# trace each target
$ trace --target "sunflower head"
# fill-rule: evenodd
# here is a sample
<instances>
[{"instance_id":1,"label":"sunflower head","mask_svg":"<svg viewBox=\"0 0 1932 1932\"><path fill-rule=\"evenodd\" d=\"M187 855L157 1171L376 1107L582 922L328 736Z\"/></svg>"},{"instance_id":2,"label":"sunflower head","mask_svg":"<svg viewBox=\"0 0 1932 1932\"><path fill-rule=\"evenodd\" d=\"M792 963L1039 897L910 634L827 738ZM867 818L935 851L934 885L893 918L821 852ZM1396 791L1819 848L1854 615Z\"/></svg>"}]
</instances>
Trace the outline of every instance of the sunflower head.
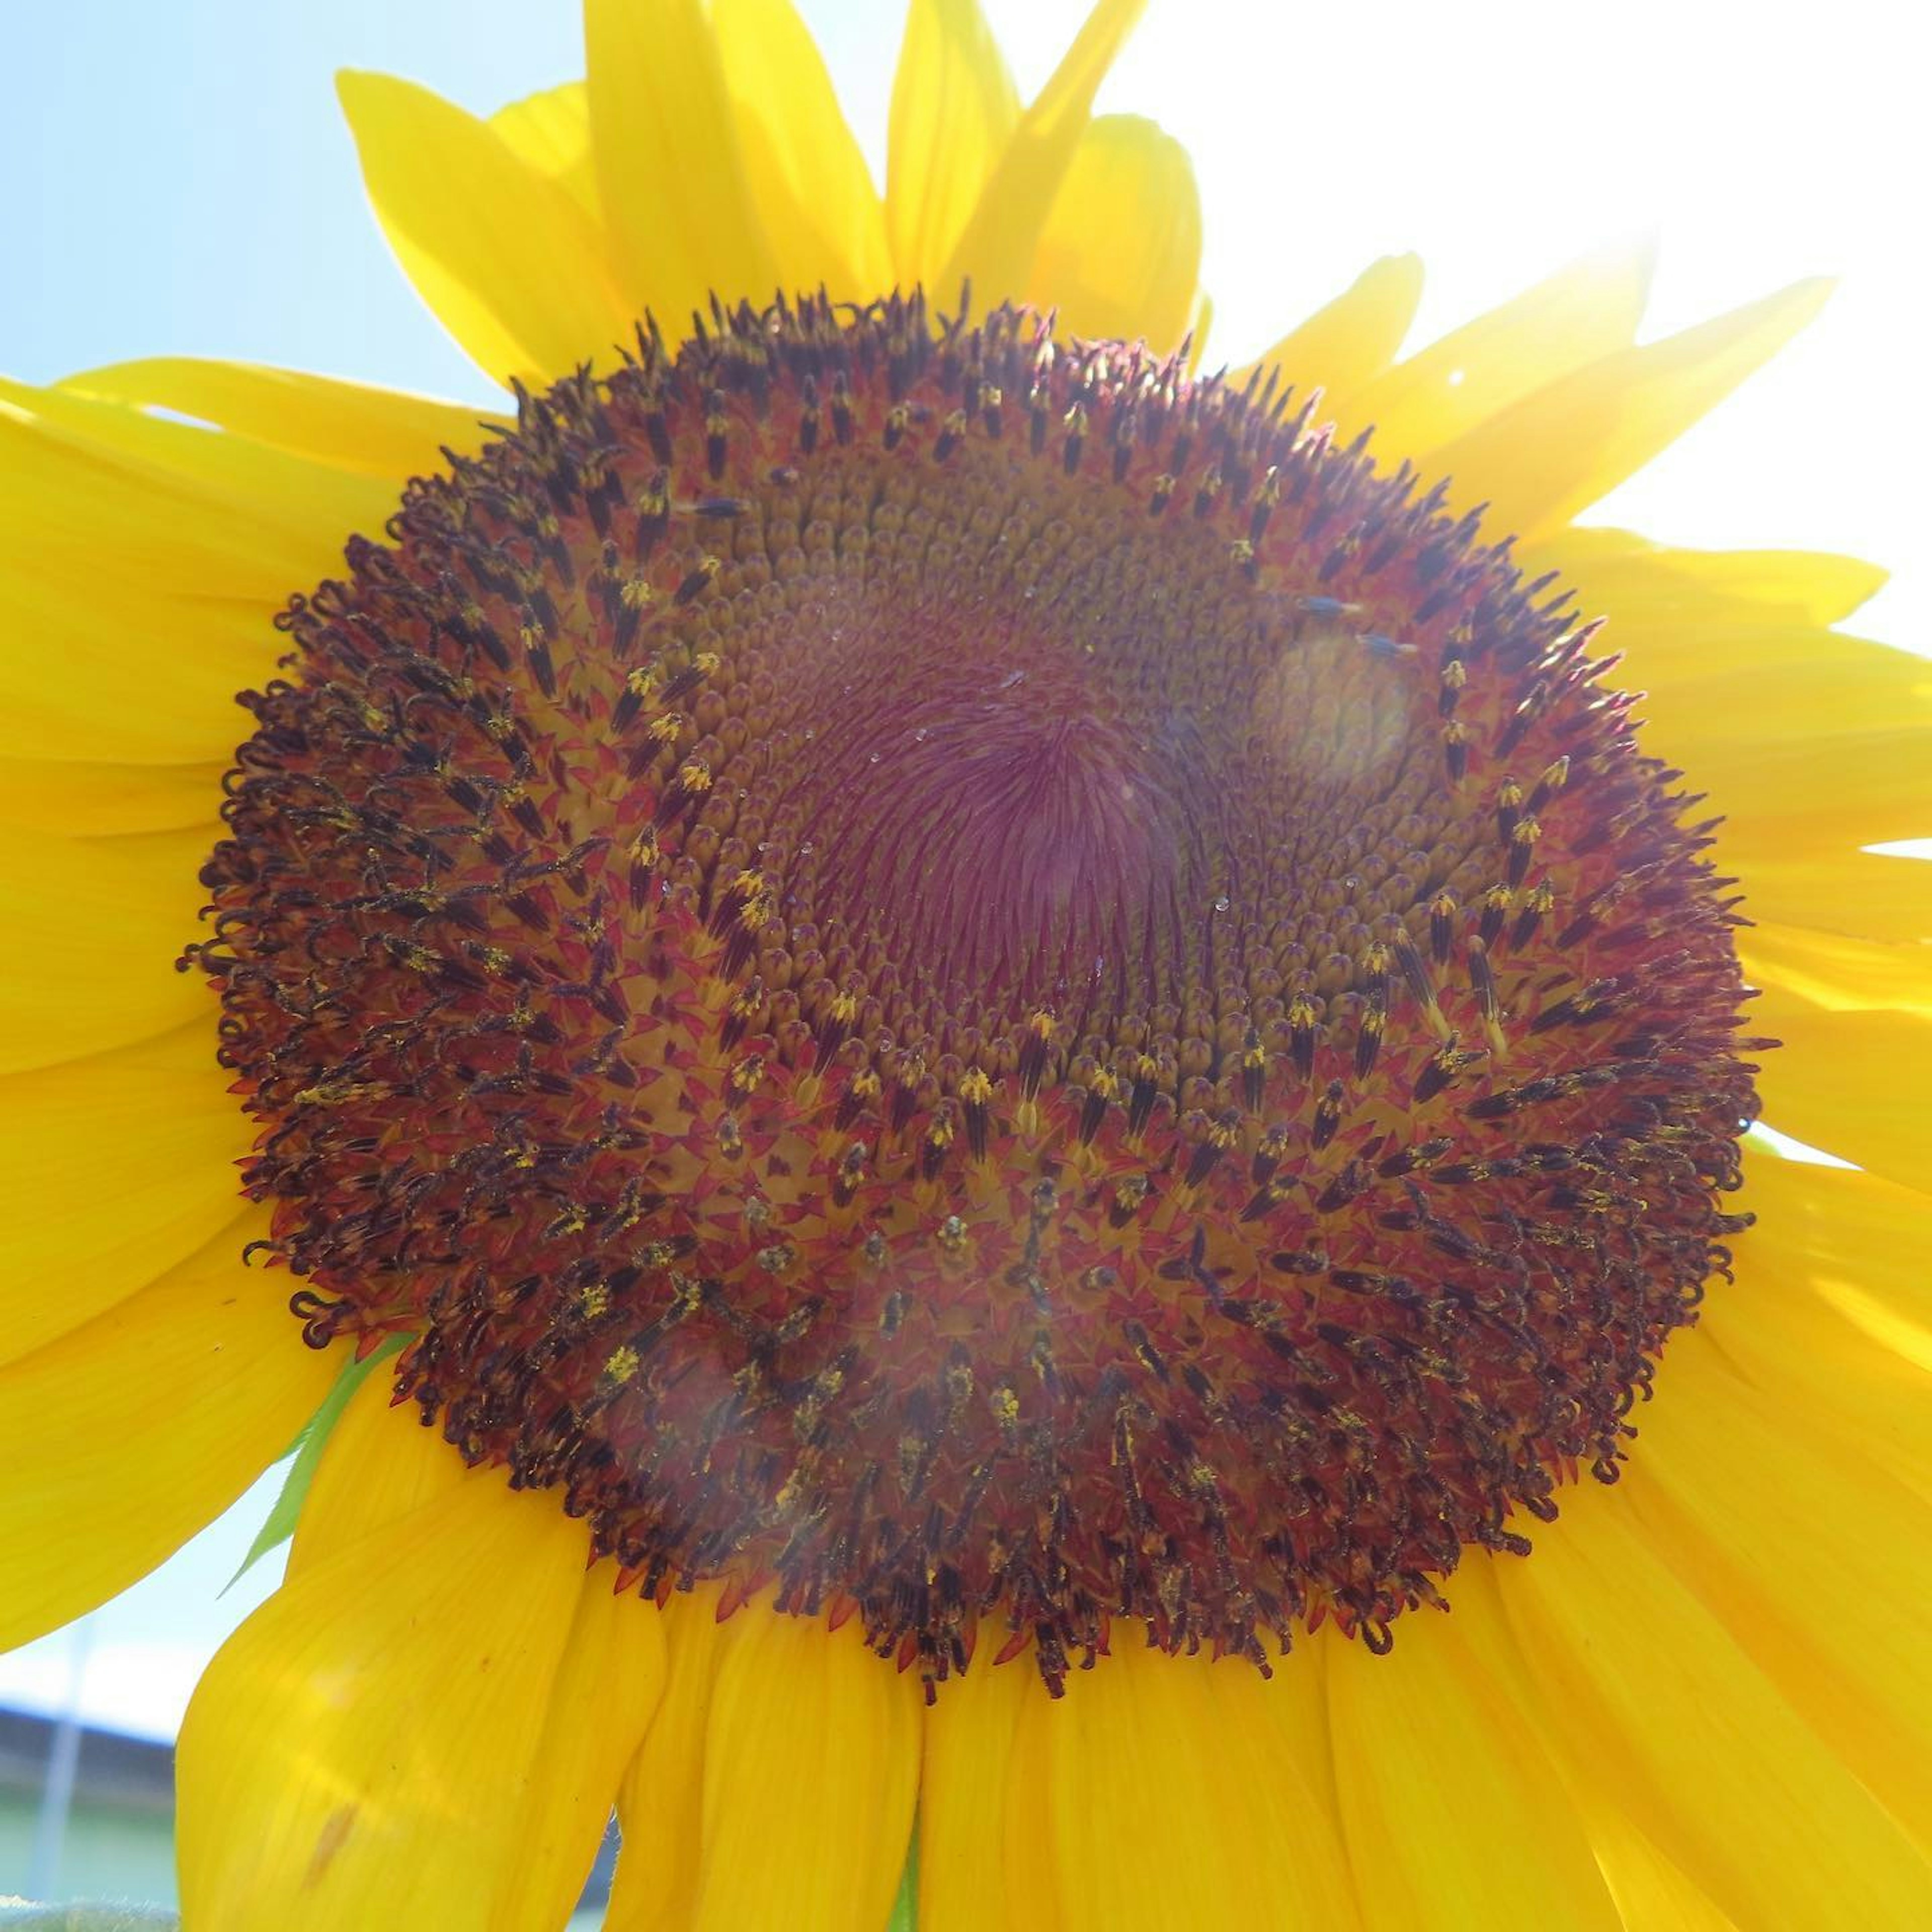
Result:
<instances>
[{"instance_id":1,"label":"sunflower head","mask_svg":"<svg viewBox=\"0 0 1932 1932\"><path fill-rule=\"evenodd\" d=\"M387 545L352 544L351 575L289 607L290 674L256 695L209 885L225 1048L261 1131L249 1170L310 1342L410 1335L398 1382L466 1456L554 1489L649 1594L710 1578L794 1612L860 1615L874 1646L943 1679L995 1610L1053 1686L1118 1616L1143 1619L1160 1646L1267 1652L1328 1615L1376 1648L1471 1544L1509 1550L1578 1462L1612 1480L1653 1355L1723 1260L1739 1130L1754 1109L1728 902L1562 590L1521 575L1405 470L1384 475L1271 379L1238 390L1132 344L1066 342L1028 310L939 318L916 295L848 314L823 302L727 310L675 352L649 327L616 374L522 397L515 430L409 491Z\"/></svg>"}]
</instances>

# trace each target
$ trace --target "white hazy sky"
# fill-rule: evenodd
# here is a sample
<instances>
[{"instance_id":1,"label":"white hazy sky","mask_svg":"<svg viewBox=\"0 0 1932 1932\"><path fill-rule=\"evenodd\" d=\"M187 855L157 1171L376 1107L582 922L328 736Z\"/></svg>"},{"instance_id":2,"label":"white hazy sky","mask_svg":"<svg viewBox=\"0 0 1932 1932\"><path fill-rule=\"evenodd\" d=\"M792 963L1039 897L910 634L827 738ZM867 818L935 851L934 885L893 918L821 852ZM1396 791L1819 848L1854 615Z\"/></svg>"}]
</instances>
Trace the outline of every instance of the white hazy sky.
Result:
<instances>
[{"instance_id":1,"label":"white hazy sky","mask_svg":"<svg viewBox=\"0 0 1932 1932\"><path fill-rule=\"evenodd\" d=\"M1826 316L1773 368L1595 514L1689 543L1838 548L1888 563L1895 580L1861 621L1871 633L1922 650L1932 637L1932 574L1927 568L1924 182L1930 178L1922 71L1899 0L1852 0L1806 9L1688 0L1465 0L1464 4L1264 5L1244 0L1152 0L1148 19L1105 91L1102 107L1153 113L1193 151L1208 215L1205 280L1217 302L1215 351L1234 360L1260 348L1382 252L1419 249L1430 274L1418 338L1424 340L1604 241L1650 232L1662 244L1652 322L1664 331L1820 271L1842 278ZM0 370L33 380L140 353L202 352L290 364L483 401L488 391L413 298L370 222L329 77L342 64L403 72L478 110L581 73L581 33L570 0L191 0L149 8L120 0L8 8L10 96L0 142ZM93 1621L80 1701L94 1720L170 1736L204 1658L273 1580L268 1568L215 1602L268 1502L262 1492ZM802 0L880 174L898 8L862 0ZM986 0L1024 91L1042 79L1080 17L1076 0ZM0 1702L56 1706L68 1695L76 1640L64 1632L0 1660Z\"/></svg>"}]
</instances>

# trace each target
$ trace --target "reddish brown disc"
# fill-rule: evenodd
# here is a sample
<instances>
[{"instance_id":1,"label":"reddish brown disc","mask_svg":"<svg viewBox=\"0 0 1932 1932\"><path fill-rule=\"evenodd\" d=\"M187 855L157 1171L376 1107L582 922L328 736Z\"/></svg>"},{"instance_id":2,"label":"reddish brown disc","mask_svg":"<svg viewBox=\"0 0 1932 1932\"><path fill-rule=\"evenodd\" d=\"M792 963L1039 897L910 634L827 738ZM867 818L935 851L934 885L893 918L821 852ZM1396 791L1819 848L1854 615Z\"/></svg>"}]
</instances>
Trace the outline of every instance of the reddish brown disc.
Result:
<instances>
[{"instance_id":1,"label":"reddish brown disc","mask_svg":"<svg viewBox=\"0 0 1932 1932\"><path fill-rule=\"evenodd\" d=\"M353 540L348 576L290 605L288 676L258 694L212 862L214 938L194 950L221 992L224 1049L261 1130L251 1167L311 1342L409 1335L398 1379L465 1457L552 1489L648 1592L712 1577L796 1611L857 1611L878 1647L939 1679L959 1666L982 1612L1001 1615L1052 1684L1124 1614L1165 1645L1245 1651L1325 1614L1377 1645L1472 1544L1511 1550L1580 1465L1611 1480L1657 1353L1725 1260L1738 1137L1754 1107L1724 884L1558 587L1528 583L1406 472L1386 476L1270 386L1237 392L1123 344L1062 344L1024 311L943 323L916 302L730 314L674 355L650 334L616 375L522 398L516 430L408 490L386 544Z\"/></svg>"}]
</instances>

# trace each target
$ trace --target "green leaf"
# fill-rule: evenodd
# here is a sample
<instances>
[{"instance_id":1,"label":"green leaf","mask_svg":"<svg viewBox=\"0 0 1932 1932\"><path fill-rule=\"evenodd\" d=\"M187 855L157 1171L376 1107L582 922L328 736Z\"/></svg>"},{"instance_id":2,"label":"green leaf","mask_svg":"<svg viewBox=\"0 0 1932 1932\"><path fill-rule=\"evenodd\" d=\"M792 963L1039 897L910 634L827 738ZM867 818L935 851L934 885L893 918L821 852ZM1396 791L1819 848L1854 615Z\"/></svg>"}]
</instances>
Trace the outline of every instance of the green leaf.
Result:
<instances>
[{"instance_id":1,"label":"green leaf","mask_svg":"<svg viewBox=\"0 0 1932 1932\"><path fill-rule=\"evenodd\" d=\"M886 1929L886 1932L916 1932L919 1839L916 1821L909 1844L901 1883Z\"/></svg>"},{"instance_id":2,"label":"green leaf","mask_svg":"<svg viewBox=\"0 0 1932 1932\"><path fill-rule=\"evenodd\" d=\"M322 1402L290 1444L293 1459L280 1493L239 1568L223 1589L224 1594L262 1558L291 1538L324 1448L350 1399L375 1366L398 1352L411 1337L392 1335L364 1358L346 1361Z\"/></svg>"}]
</instances>

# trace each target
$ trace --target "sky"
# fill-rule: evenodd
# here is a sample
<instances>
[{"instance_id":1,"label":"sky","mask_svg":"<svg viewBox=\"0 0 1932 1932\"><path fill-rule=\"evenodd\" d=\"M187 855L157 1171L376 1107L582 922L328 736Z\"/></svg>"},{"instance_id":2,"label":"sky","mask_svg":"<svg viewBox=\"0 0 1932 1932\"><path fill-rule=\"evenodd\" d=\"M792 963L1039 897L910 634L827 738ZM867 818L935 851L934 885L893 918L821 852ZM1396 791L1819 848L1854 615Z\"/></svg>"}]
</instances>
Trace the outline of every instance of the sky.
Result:
<instances>
[{"instance_id":1,"label":"sky","mask_svg":"<svg viewBox=\"0 0 1932 1932\"><path fill-rule=\"evenodd\" d=\"M1666 0L1265 7L1252 0L1152 0L1148 18L1107 85L1101 109L1152 113L1193 152L1207 216L1204 280L1217 305L1210 362L1256 352L1382 253L1417 248L1429 263L1419 343L1598 245L1650 236L1661 249L1650 332L1664 332L1814 272L1840 278L1825 316L1778 362L1592 514L1689 544L1846 549L1890 566L1894 580L1857 622L1863 632L1924 650L1932 641L1923 458L1932 423L1925 368L1922 181L1932 175L1918 79L1895 0L1842 0L1827 10ZM6 11L11 85L0 152L0 372L32 382L141 354L202 352L309 368L484 404L492 392L412 294L370 219L331 79L344 65L404 74L478 112L582 73L582 34L572 0L64 1ZM169 1736L206 1655L274 1581L268 1563L218 1600L274 1493L268 1478L242 1506L90 1623L0 1660L0 1700L54 1708L74 1692L90 1720ZM879 178L899 8L864 0L800 0ZM985 0L1024 94L1040 84L1079 20L1068 0Z\"/></svg>"}]
</instances>

